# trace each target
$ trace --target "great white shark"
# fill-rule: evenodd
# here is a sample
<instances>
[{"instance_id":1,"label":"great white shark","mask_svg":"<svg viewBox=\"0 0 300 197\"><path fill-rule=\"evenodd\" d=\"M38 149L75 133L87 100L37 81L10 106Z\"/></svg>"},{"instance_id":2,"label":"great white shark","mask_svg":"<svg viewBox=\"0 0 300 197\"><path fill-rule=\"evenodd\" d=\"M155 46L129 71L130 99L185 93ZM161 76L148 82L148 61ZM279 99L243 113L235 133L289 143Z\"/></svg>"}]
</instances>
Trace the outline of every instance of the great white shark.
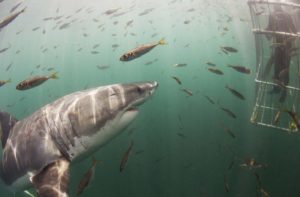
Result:
<instances>
[{"instance_id":1,"label":"great white shark","mask_svg":"<svg viewBox=\"0 0 300 197\"><path fill-rule=\"evenodd\" d=\"M0 112L0 129L3 152L0 171L0 175L5 184L14 192L23 191L31 187L35 187L39 197L68 197L68 186L70 178L70 164L86 158L119 134L135 119L138 114L138 107L152 95L158 86L158 83L154 81L144 82L108 85L73 93L65 96L41 108L29 116L19 121L7 112Z\"/></svg>"}]
</instances>

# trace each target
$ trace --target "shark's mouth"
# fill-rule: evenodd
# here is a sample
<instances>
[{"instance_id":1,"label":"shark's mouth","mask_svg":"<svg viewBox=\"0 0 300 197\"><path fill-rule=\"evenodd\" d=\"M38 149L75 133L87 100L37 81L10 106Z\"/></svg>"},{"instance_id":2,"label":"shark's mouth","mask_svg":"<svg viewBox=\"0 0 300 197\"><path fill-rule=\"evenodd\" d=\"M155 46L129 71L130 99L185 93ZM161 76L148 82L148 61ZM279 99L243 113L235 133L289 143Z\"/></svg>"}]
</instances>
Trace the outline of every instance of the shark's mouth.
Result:
<instances>
[{"instance_id":1,"label":"shark's mouth","mask_svg":"<svg viewBox=\"0 0 300 197\"><path fill-rule=\"evenodd\" d=\"M129 107L126 111L131 112L138 111L138 108L135 106L131 106L133 107Z\"/></svg>"}]
</instances>

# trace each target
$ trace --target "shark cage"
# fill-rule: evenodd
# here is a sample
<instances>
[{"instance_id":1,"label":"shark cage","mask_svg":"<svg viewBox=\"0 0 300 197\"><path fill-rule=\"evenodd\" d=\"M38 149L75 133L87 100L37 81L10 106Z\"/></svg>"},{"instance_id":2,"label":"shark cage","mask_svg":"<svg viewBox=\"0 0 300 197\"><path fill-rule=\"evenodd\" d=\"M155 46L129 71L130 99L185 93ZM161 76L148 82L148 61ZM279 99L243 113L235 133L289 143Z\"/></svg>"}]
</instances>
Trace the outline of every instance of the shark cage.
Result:
<instances>
[{"instance_id":1,"label":"shark cage","mask_svg":"<svg viewBox=\"0 0 300 197\"><path fill-rule=\"evenodd\" d=\"M292 112L296 117L300 112L300 62L299 58L300 18L300 4L295 2L291 2L275 0L271 1L267 0L248 0L252 22L253 32L255 36L256 54L255 98L255 104L250 121L254 124L275 128L289 132L297 132L298 130L295 120L292 116Z\"/></svg>"}]
</instances>

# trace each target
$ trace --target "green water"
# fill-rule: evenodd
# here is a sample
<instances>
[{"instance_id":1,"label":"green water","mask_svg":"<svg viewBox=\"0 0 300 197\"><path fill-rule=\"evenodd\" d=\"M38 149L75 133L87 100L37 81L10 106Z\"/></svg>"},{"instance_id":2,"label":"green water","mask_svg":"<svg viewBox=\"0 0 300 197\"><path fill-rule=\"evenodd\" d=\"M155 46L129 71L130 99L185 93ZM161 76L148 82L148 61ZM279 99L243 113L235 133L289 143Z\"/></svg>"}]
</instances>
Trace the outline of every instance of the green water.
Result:
<instances>
[{"instance_id":1,"label":"green water","mask_svg":"<svg viewBox=\"0 0 300 197\"><path fill-rule=\"evenodd\" d=\"M95 154L96 159L103 161L97 167L94 179L81 196L98 196L189 197L217 197L221 196L244 197L257 196L258 182L253 172L259 174L262 188L273 197L293 197L300 196L299 139L298 134L291 135L272 129L254 126L249 121L255 99L254 89L255 66L256 62L254 40L251 30L251 21L246 1L230 0L168 0L164 1L154 0L117 0L109 1L90 0L82 1L78 0L50 1L29 0L23 2L17 10L27 6L26 11L0 32L0 49L11 46L8 50L0 54L0 80L12 78L12 82L0 88L1 95L0 104L1 110L9 112L19 119L26 117L44 105L66 94L87 88L116 83L152 80L159 81L159 87L154 96L141 107L140 114L133 124L120 135ZM167 45L157 47L145 55L128 63L119 61L121 55L141 44L156 42L165 37ZM26 91L19 91L14 88L21 81L35 75L48 75L58 71L59 80L49 80L40 86ZM86 160L72 166L70 189L71 196L75 196L78 184L92 162L90 157ZM134 142L133 150L124 172L119 172L120 161L132 138ZM239 167L248 158L254 158L260 163L269 165L264 169L250 170ZM20 1L6 0L0 3L0 18L7 16L11 8ZM252 69L252 75L241 74L227 67L226 64L241 64ZM225 88L226 84L238 90L246 97L245 102L236 98ZM215 63L217 68L223 71L224 75L220 76L208 71L207 61ZM238 49L238 53L223 54L219 46L230 46ZM220 110L220 106L230 109L238 116L235 120ZM1 197L15 195L0 184ZM234 139L222 128L222 124L231 129L235 136ZM104 12L113 8L121 8L113 14L107 16ZM60 30L60 25L73 20L70 26ZM172 66L177 63L187 63L186 67L177 68ZM190 97L181 89L186 88L194 93ZM216 103L210 104L204 95L211 97ZM139 15L149 8L154 8L147 15ZM182 85L177 84L172 75L181 79ZM224 175L230 190L225 192ZM98 69L97 65L109 65L107 69ZM42 20L46 17L60 17L60 19ZM132 20L132 24L126 27L126 23ZM233 168L227 169L233 160ZM18 192L15 196L27 196ZM112 45L119 45L114 51ZM154 63L145 66L150 60ZM96 55L90 51L97 51ZM55 70L48 71L49 67ZM93 49L96 44L100 46Z\"/></svg>"}]
</instances>

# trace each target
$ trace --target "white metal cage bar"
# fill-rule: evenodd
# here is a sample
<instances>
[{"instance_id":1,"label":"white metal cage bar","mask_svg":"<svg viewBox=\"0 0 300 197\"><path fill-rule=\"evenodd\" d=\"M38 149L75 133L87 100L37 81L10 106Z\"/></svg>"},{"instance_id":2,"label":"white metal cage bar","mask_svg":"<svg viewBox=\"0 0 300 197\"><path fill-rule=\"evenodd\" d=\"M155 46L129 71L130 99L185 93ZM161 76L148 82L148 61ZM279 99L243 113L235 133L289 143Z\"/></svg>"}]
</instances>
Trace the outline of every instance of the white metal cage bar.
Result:
<instances>
[{"instance_id":1,"label":"white metal cage bar","mask_svg":"<svg viewBox=\"0 0 300 197\"><path fill-rule=\"evenodd\" d=\"M253 29L252 30L255 36L256 58L255 92L255 103L250 121L254 124L268 127L290 132L296 132L299 130L293 125L293 121L285 111L286 110L290 110L299 113L300 111L300 72L299 55L290 58L291 60L288 67L289 71L289 84L285 85L284 90L286 94L286 98L284 102L279 102L278 99L279 95L273 94L270 92L274 87L281 88L279 84L275 82L272 76L265 76L267 64L269 64L270 54L274 52L274 48L270 47L275 44L269 42L268 36L274 37L279 36L283 37L287 39L292 39L296 48L299 44L300 33L298 29L297 32L271 31L266 28L268 20L267 20L271 13L271 8L274 8L274 6L279 5L287 9L293 9L300 13L300 5L295 3L274 1L268 1L256 0L258 1L249 0L248 3L251 16ZM297 18L292 20L294 22L300 19ZM277 119L278 115L281 116L279 120Z\"/></svg>"}]
</instances>

